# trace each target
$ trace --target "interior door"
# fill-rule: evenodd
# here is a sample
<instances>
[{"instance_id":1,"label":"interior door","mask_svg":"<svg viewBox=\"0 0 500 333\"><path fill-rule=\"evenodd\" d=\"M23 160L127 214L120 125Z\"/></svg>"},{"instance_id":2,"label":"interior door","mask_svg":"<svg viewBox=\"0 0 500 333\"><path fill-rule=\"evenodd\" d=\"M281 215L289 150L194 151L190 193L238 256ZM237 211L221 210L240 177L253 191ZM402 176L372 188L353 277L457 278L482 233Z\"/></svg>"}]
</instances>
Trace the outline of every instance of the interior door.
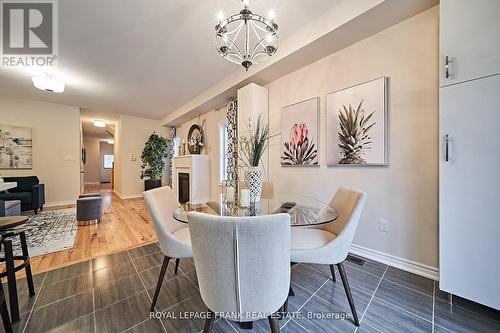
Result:
<instances>
[{"instance_id":1,"label":"interior door","mask_svg":"<svg viewBox=\"0 0 500 333\"><path fill-rule=\"evenodd\" d=\"M446 87L440 89L440 136L443 140L440 149L440 288L446 291L495 308L500 309L500 285L498 281L500 274L500 96L500 75Z\"/></svg>"},{"instance_id":2,"label":"interior door","mask_svg":"<svg viewBox=\"0 0 500 333\"><path fill-rule=\"evenodd\" d=\"M440 87L500 73L500 0L440 0L440 46L441 64ZM446 78L445 61L445 56L448 56L449 74Z\"/></svg>"}]
</instances>

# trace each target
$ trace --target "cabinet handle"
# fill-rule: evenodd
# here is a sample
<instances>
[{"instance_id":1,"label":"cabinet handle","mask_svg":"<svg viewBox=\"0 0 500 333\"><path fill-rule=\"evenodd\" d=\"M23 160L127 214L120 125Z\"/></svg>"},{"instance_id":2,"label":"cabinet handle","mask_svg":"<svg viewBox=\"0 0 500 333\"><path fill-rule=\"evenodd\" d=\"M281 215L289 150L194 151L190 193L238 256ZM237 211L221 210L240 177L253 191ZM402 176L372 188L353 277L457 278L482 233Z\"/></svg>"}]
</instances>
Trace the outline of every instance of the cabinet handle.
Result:
<instances>
[{"instance_id":1,"label":"cabinet handle","mask_svg":"<svg viewBox=\"0 0 500 333\"><path fill-rule=\"evenodd\" d=\"M445 56L445 62L444 60L445 66L445 77L446 79L450 78L450 58L449 56Z\"/></svg>"},{"instance_id":2,"label":"cabinet handle","mask_svg":"<svg viewBox=\"0 0 500 333\"><path fill-rule=\"evenodd\" d=\"M447 133L445 136L445 162L448 162L449 160L449 136Z\"/></svg>"}]
</instances>

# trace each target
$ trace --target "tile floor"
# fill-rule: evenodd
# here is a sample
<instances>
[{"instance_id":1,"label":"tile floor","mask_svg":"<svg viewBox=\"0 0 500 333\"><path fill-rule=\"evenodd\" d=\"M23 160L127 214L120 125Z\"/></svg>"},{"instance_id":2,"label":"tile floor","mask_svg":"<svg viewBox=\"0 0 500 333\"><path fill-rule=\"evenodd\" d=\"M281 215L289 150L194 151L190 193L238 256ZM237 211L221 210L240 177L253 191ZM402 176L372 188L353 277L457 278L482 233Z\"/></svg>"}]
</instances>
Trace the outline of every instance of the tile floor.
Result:
<instances>
[{"instance_id":1,"label":"tile floor","mask_svg":"<svg viewBox=\"0 0 500 333\"><path fill-rule=\"evenodd\" d=\"M178 276L173 273L174 265L170 265L157 306L160 311L167 311L168 317L161 319L150 319L149 306L163 258L156 243L142 247L62 268L35 276L36 296L28 297L25 281L19 280L21 321L14 325L15 332L35 333L40 332L197 332L203 329L204 318L179 318L189 311L204 312L206 309L199 295L193 261L182 259ZM281 320L282 332L340 332L344 333L393 332L433 332L437 333L458 332L500 332L500 312L454 297L454 306L449 303L448 295L440 291L434 281L368 260L362 267L348 261L345 265L361 324L359 328L355 327L350 317L349 305L337 272L337 283L332 282L328 266L298 264L292 268L292 282L295 295L289 299L289 309L295 317ZM213 332L245 332L233 323L220 319L215 323ZM254 323L254 329L248 332L270 332L267 320L262 320ZM323 314L336 314L342 319L325 319L314 317Z\"/></svg>"}]
</instances>

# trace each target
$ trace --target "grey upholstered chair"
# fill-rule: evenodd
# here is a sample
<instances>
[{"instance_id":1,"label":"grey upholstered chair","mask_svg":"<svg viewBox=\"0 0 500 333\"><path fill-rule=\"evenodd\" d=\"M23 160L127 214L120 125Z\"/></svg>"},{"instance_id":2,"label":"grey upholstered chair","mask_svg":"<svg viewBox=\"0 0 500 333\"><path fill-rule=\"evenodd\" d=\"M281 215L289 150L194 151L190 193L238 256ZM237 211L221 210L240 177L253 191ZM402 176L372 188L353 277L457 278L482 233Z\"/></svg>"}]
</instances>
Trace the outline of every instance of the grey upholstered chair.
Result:
<instances>
[{"instance_id":1,"label":"grey upholstered chair","mask_svg":"<svg viewBox=\"0 0 500 333\"><path fill-rule=\"evenodd\" d=\"M76 218L79 224L79 225L83 225L83 221L84 222L95 220L99 223L101 222L102 214L102 198L100 194L95 194L91 195L80 195L77 201L77 208L76 206L77 211Z\"/></svg>"},{"instance_id":2,"label":"grey upholstered chair","mask_svg":"<svg viewBox=\"0 0 500 333\"><path fill-rule=\"evenodd\" d=\"M164 255L164 258L151 306L151 311L153 311L167 270L170 259L176 259L175 274L177 274L180 259L188 258L192 258L191 240L189 230L186 224L176 221L173 217L173 211L180 205L173 190L169 186L165 186L147 191L143 193L144 198L152 217L154 229L158 239L161 250Z\"/></svg>"},{"instance_id":3,"label":"grey upholstered chair","mask_svg":"<svg viewBox=\"0 0 500 333\"><path fill-rule=\"evenodd\" d=\"M293 228L291 235L291 261L298 263L326 264L330 266L333 281L336 282L335 275L334 265L336 265L339 271L353 316L355 325L359 327L359 322L343 263L346 258L353 239L356 228L365 203L366 197L365 193L357 190L345 188L339 188L330 203L330 206L336 209L339 216L337 220L331 223L323 225L319 228Z\"/></svg>"},{"instance_id":4,"label":"grey upholstered chair","mask_svg":"<svg viewBox=\"0 0 500 333\"><path fill-rule=\"evenodd\" d=\"M287 299L290 285L290 216L286 214L280 214L256 217L223 217L193 212L189 212L188 217L193 247L193 252L198 282L202 299L212 313L206 321L204 332L210 332L214 319L214 312L228 314L225 318L233 321L244 322L252 321L268 317L272 333L279 332L279 327L275 313L282 307Z\"/></svg>"}]
</instances>

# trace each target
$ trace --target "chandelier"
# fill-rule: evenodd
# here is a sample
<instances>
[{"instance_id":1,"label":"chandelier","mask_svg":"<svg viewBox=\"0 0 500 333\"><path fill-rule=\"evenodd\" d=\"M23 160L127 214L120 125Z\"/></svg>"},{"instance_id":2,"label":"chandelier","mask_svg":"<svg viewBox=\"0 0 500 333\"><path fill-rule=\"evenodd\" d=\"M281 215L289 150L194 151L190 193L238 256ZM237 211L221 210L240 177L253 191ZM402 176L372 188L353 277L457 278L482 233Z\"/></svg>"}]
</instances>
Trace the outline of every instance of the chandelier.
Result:
<instances>
[{"instance_id":1,"label":"chandelier","mask_svg":"<svg viewBox=\"0 0 500 333\"><path fill-rule=\"evenodd\" d=\"M263 61L276 52L279 44L278 31L278 26L274 21L274 16L271 11L268 19L262 16L251 12L248 6L248 0L242 0L244 8L240 12L225 19L221 12L219 15L219 21L215 27L215 45L218 51L223 57L232 62L242 65L247 71L252 65Z\"/></svg>"}]
</instances>

